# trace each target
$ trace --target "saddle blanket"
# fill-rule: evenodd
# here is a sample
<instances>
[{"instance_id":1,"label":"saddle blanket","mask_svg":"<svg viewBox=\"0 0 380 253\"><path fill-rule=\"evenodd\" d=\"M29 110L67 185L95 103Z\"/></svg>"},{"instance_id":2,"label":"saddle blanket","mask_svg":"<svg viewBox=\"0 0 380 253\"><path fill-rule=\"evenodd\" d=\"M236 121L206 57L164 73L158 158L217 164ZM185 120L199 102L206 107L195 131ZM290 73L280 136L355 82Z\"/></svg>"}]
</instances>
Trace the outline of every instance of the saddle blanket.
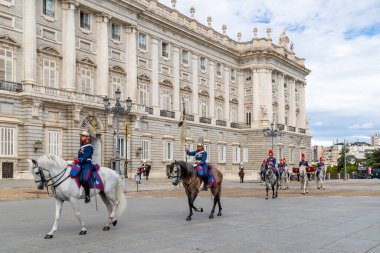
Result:
<instances>
[{"instance_id":1,"label":"saddle blanket","mask_svg":"<svg viewBox=\"0 0 380 253\"><path fill-rule=\"evenodd\" d=\"M89 174L90 170L87 171L89 175L88 174L88 178L90 185L90 189L95 188L101 190L103 190L104 189L104 185L102 180L98 172L100 167L97 163L94 167L96 168L90 173ZM80 170L81 170L79 166L73 164L70 172L70 176L73 178L75 178L75 180L78 186L79 189L81 185L80 180Z\"/></svg>"}]
</instances>

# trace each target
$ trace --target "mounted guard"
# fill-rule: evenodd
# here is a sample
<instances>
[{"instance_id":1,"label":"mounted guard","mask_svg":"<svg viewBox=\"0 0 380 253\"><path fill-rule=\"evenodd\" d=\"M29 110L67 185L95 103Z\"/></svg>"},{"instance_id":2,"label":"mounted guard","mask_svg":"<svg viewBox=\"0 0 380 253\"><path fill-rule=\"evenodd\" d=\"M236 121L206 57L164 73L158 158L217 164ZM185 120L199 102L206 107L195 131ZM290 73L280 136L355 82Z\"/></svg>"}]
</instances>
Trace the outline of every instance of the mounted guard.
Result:
<instances>
[{"instance_id":1,"label":"mounted guard","mask_svg":"<svg viewBox=\"0 0 380 253\"><path fill-rule=\"evenodd\" d=\"M301 161L299 163L299 167L304 166L306 167L304 168L308 168L306 169L310 168L310 167L308 163L305 159L305 155L303 152L301 155ZM307 173L308 179L310 182L310 173Z\"/></svg>"},{"instance_id":2,"label":"mounted guard","mask_svg":"<svg viewBox=\"0 0 380 253\"><path fill-rule=\"evenodd\" d=\"M277 178L279 178L279 173L276 166L276 160L273 156L273 151L271 150L269 150L268 154L269 156L266 161L266 165L267 167L272 169L276 174Z\"/></svg>"},{"instance_id":3,"label":"mounted guard","mask_svg":"<svg viewBox=\"0 0 380 253\"><path fill-rule=\"evenodd\" d=\"M198 176L202 179L204 183L202 189L200 190L205 191L207 191L208 179L210 171L209 172L209 167L206 161L207 159L207 152L205 151L202 143L197 144L197 150L190 152L187 148L186 150L186 154L190 156L195 156L196 163L195 166L197 170Z\"/></svg>"},{"instance_id":4,"label":"mounted guard","mask_svg":"<svg viewBox=\"0 0 380 253\"><path fill-rule=\"evenodd\" d=\"M80 141L81 145L79 149L77 158L75 159L74 160L74 164L80 169L81 175L80 179L81 183L84 188L85 192L85 203L89 203L90 201L90 182L89 180L93 170L94 170L94 166L92 163L93 147L90 142L90 135L88 131L82 131L80 134Z\"/></svg>"},{"instance_id":5,"label":"mounted guard","mask_svg":"<svg viewBox=\"0 0 380 253\"><path fill-rule=\"evenodd\" d=\"M320 156L319 161L317 164L317 171L316 173L317 177L318 177L322 170L323 169L325 168L325 165L323 161L323 157L321 157Z\"/></svg>"}]
</instances>

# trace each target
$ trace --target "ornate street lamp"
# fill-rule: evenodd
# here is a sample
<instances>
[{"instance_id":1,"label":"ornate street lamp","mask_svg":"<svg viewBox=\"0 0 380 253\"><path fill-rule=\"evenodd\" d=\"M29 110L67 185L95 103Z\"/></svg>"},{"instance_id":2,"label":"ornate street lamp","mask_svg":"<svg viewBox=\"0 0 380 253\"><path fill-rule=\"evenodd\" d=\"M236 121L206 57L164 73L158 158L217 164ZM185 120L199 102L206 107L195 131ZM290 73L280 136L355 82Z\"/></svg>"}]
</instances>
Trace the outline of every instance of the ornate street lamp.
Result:
<instances>
[{"instance_id":1,"label":"ornate street lamp","mask_svg":"<svg viewBox=\"0 0 380 253\"><path fill-rule=\"evenodd\" d=\"M127 114L130 112L132 105L132 101L129 96L127 100L126 98L126 108L123 108L120 103L121 93L121 92L118 88L115 92L115 98L116 102L114 107L110 107L110 101L108 97L106 96L103 100L106 112L115 114L116 120L116 137L117 141L115 155L115 170L119 175L121 174L120 165L120 151L119 130L119 118L120 114Z\"/></svg>"},{"instance_id":2,"label":"ornate street lamp","mask_svg":"<svg viewBox=\"0 0 380 253\"><path fill-rule=\"evenodd\" d=\"M267 128L263 129L263 132L264 136L269 137L271 137L272 149L273 151L273 148L274 144L273 143L274 137L281 136L283 134L281 129L279 129L275 128L275 126L273 122L271 124L271 128Z\"/></svg>"}]
</instances>

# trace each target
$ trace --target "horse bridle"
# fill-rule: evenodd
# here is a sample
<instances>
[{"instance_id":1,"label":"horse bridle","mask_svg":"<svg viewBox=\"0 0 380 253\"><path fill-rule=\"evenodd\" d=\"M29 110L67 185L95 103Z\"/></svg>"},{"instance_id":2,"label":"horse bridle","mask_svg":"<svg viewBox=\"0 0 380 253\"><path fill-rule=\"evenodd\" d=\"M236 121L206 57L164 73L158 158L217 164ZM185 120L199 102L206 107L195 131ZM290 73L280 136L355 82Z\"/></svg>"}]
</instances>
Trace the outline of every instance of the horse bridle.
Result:
<instances>
[{"instance_id":1,"label":"horse bridle","mask_svg":"<svg viewBox=\"0 0 380 253\"><path fill-rule=\"evenodd\" d=\"M178 182L178 183L182 182L183 179L181 175L180 174L180 170L179 166L180 167L178 163L174 162L174 166L176 170L175 174L176 173L175 177L174 175L173 177L171 172L170 178L176 178Z\"/></svg>"},{"instance_id":2,"label":"horse bridle","mask_svg":"<svg viewBox=\"0 0 380 253\"><path fill-rule=\"evenodd\" d=\"M67 172L67 167L58 174L51 178L50 171L38 165L38 163L36 163L36 164L33 169L34 169L34 173L37 175L40 175L40 180L34 180L36 184L42 182L44 188L46 187L48 195L49 195L48 187L50 186L52 190L53 194L55 194L55 188L59 186L62 183L68 178L71 176L69 175L65 178L62 180L61 180L65 174L66 170ZM49 178L47 179L46 179L44 171L47 171L48 173ZM57 178L59 179L55 180L53 180Z\"/></svg>"}]
</instances>

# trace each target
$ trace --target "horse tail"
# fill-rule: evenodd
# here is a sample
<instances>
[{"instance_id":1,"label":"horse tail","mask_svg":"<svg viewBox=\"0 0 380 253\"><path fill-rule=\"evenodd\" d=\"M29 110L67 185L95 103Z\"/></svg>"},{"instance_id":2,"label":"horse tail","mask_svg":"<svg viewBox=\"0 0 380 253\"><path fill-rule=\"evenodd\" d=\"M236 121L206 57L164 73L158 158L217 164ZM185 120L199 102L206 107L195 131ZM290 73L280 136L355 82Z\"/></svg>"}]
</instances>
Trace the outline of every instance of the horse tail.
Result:
<instances>
[{"instance_id":1,"label":"horse tail","mask_svg":"<svg viewBox=\"0 0 380 253\"><path fill-rule=\"evenodd\" d=\"M123 181L120 176L119 181L119 182L116 188L116 192L115 195L116 199L119 203L117 208L116 211L118 216L119 216L123 213L127 206L127 201L124 192L124 181Z\"/></svg>"}]
</instances>

